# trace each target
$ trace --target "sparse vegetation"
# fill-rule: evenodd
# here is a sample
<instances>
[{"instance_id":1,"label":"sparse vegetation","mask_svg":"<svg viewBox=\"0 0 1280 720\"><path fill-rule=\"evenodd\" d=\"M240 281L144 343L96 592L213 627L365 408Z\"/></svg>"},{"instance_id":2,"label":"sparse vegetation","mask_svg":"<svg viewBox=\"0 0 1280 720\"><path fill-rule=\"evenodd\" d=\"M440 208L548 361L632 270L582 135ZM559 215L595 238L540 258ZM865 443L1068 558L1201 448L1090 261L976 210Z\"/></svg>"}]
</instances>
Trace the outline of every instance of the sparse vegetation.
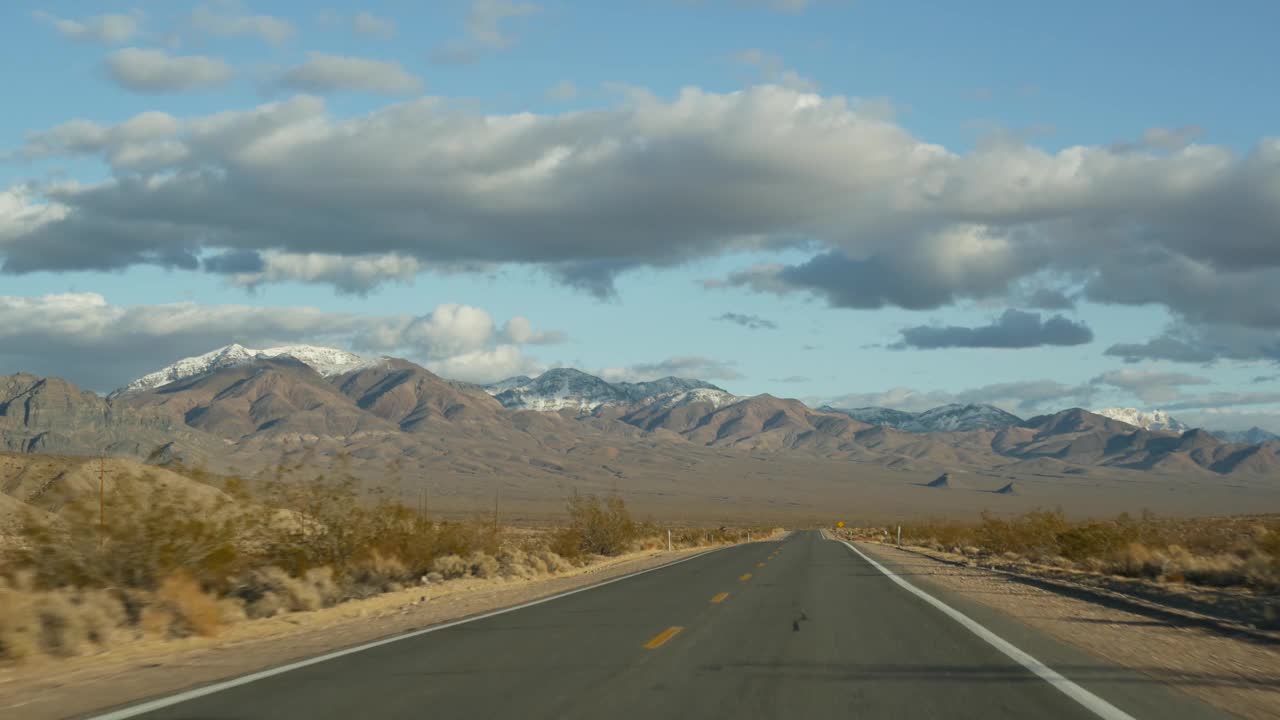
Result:
<instances>
[{"instance_id":1,"label":"sparse vegetation","mask_svg":"<svg viewBox=\"0 0 1280 720\"><path fill-rule=\"evenodd\" d=\"M1171 583L1185 583L1209 587L1237 587L1269 592L1280 590L1280 515L1182 519L1161 519L1148 512L1136 517L1126 513L1109 520L1069 521L1061 511L1039 510L1008 519L985 513L979 522L926 521L902 525L903 543L991 561L1034 564ZM892 535L888 527L848 531L848 535L871 539L887 539Z\"/></svg>"},{"instance_id":2,"label":"sparse vegetation","mask_svg":"<svg viewBox=\"0 0 1280 720\"><path fill-rule=\"evenodd\" d=\"M227 623L319 608L413 585L428 585L461 578L532 578L562 572L597 557L666 547L666 529L633 520L622 498L572 494L567 503L568 524L560 530L507 534L489 522L436 522L419 511L366 493L347 475L301 479L280 474L251 491L248 483L232 478L219 493L206 486L166 485L148 474L116 480L102 502L71 499L57 514L29 511L18 522L0 552L0 659L16 660L33 655L72 655L128 637L214 636ZM742 533L722 529L673 532L673 545L683 547L738 540ZM219 480L202 474L208 484Z\"/></svg>"}]
</instances>

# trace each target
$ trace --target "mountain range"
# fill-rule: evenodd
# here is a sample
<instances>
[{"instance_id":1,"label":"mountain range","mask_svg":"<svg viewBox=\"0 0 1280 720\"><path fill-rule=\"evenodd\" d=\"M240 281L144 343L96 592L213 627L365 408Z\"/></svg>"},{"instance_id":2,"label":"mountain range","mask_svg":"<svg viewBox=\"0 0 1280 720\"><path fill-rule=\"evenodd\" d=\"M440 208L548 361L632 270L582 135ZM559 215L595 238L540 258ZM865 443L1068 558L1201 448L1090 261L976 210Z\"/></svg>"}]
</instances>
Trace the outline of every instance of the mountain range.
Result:
<instances>
[{"instance_id":1,"label":"mountain range","mask_svg":"<svg viewBox=\"0 0 1280 720\"><path fill-rule=\"evenodd\" d=\"M284 353L230 347L160 371L161 381L134 382L105 398L58 379L25 374L0 377L0 449L22 453L107 454L251 475L287 468L328 468L339 464L378 482L432 483L439 502L474 500L495 482L505 483L504 497L562 497L569 487L606 487L609 482L639 483L652 501L698 494L712 504L719 491L697 489L712 474L737 488L733 493L777 493L776 477L826 477L837 488L843 475L887 472L885 483L952 472L1015 478L1129 477L1129 473L1209 479L1222 476L1263 480L1280 477L1280 441L1232 443L1198 429L1181 432L1150 430L1079 408L1023 420L991 406L955 404L916 414L880 409L814 409L797 400L764 395L739 398L707 382L670 378L642 383L611 383L573 369L551 370L536 378L516 378L484 387L449 381L405 359L352 357L295 349Z\"/></svg>"}]
</instances>

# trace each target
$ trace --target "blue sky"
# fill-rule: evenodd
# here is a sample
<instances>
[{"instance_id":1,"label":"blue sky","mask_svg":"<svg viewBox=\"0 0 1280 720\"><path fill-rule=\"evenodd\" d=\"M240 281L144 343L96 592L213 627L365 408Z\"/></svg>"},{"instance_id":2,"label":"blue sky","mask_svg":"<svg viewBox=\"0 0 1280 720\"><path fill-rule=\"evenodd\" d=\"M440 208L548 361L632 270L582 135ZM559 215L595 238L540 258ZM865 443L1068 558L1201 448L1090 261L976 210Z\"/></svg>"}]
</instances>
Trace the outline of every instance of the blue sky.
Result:
<instances>
[{"instance_id":1,"label":"blue sky","mask_svg":"<svg viewBox=\"0 0 1280 720\"><path fill-rule=\"evenodd\" d=\"M53 2L0 8L0 61L10 100L0 122L0 370L63 374L97 391L221 343L311 342L409 356L443 373L479 382L564 364L622 379L665 373L706 377L733 391L918 409L952 400L993 402L1024 415L1075 405L1163 407L1197 425L1280 429L1280 194L1280 98L1262 91L1279 59L1268 34L1280 18L1274 3L1099 3L646 0L627 3L452 1L365 3L356 11L296 2Z\"/></svg>"}]
</instances>

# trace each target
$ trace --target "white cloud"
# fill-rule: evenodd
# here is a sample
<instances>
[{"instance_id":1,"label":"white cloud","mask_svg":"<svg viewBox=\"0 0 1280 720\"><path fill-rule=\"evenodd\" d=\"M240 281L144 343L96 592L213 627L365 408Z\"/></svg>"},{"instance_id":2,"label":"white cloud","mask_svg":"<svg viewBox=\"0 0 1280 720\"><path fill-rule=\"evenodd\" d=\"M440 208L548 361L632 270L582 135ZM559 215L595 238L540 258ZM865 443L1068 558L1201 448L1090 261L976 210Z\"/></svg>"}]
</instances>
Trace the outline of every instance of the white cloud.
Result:
<instances>
[{"instance_id":1,"label":"white cloud","mask_svg":"<svg viewBox=\"0 0 1280 720\"><path fill-rule=\"evenodd\" d=\"M547 90L545 94L548 99L558 101L566 101L572 99L578 95L578 89L571 81L563 80L558 83Z\"/></svg>"},{"instance_id":2,"label":"white cloud","mask_svg":"<svg viewBox=\"0 0 1280 720\"><path fill-rule=\"evenodd\" d=\"M143 16L139 10L131 14L105 14L78 20L64 19L43 11L35 11L33 17L54 27L62 36L73 40L95 42L108 45L119 44L129 41L139 32Z\"/></svg>"},{"instance_id":3,"label":"white cloud","mask_svg":"<svg viewBox=\"0 0 1280 720\"><path fill-rule=\"evenodd\" d=\"M654 380L670 376L708 380L719 379L733 380L742 378L741 373L737 371L735 361L723 361L702 356L675 356L657 362L641 363L623 367L611 367L602 369L592 373L606 381L615 382L623 381L634 382Z\"/></svg>"},{"instance_id":4,"label":"white cloud","mask_svg":"<svg viewBox=\"0 0 1280 720\"><path fill-rule=\"evenodd\" d=\"M408 72L398 63L346 56L329 55L315 52L309 54L306 62L285 71L277 81L281 86L300 91L320 93L339 91L356 91L387 95L406 95L419 93L424 88L421 79Z\"/></svg>"},{"instance_id":5,"label":"white cloud","mask_svg":"<svg viewBox=\"0 0 1280 720\"><path fill-rule=\"evenodd\" d=\"M392 20L376 16L370 13L362 11L352 18L352 28L357 34L388 39L395 36L397 32L397 24Z\"/></svg>"},{"instance_id":6,"label":"white cloud","mask_svg":"<svg viewBox=\"0 0 1280 720\"><path fill-rule=\"evenodd\" d=\"M836 307L933 309L971 300L999 304L1041 280L1061 278L1084 301L1130 305L1162 304L1179 322L1260 333L1251 341L1215 342L1184 356L1218 357L1218 347L1260 358L1273 351L1280 311L1280 139L1264 139L1242 156L1225 147L1194 144L1174 150L1120 152L1105 146L1072 146L1051 152L1007 137L960 153L919 139L879 111L855 100L765 85L727 94L687 88L670 100L633 90L614 106L588 112L481 114L441 98L420 98L349 118L335 118L320 98L304 96L255 108L184 120L164 151L151 153L145 177L130 173L79 186L42 187L29 200L63 208L63 217L10 239L2 249L5 271L115 269L142 262L189 268L202 255L227 250L364 257L396 254L427 264L512 263L541 266L567 284L608 295L614 275L639 267L663 267L751 248L811 250L807 261L747 268L709 286L812 295ZM1129 359L1178 351L1173 346L1144 348L1128 343L1112 353ZM108 139L97 150L107 162L124 140Z\"/></svg>"},{"instance_id":7,"label":"white cloud","mask_svg":"<svg viewBox=\"0 0 1280 720\"><path fill-rule=\"evenodd\" d=\"M172 56L163 51L134 48L125 48L108 55L106 62L109 74L117 83L129 90L144 93L161 93L180 92L204 89L225 84L233 75L231 67L223 60L202 56Z\"/></svg>"},{"instance_id":8,"label":"white cloud","mask_svg":"<svg viewBox=\"0 0 1280 720\"><path fill-rule=\"evenodd\" d=\"M546 368L542 364L525 355L515 345L501 345L491 349L478 350L439 360L432 361L427 364L428 369L444 377L469 382L485 384L518 375L536 375Z\"/></svg>"},{"instance_id":9,"label":"white cloud","mask_svg":"<svg viewBox=\"0 0 1280 720\"><path fill-rule=\"evenodd\" d=\"M512 318L528 330L521 338L497 332L491 315L480 308L447 303L422 316L368 316L303 307L255 307L240 305L201 305L189 302L151 305L117 306L98 293L72 293L34 297L0 296L0 373L21 371L60 376L94 390L111 390L161 364L235 342L255 347L305 342L401 356L429 363L447 377L471 380L509 368L532 368L536 362L524 356L520 346L562 333L535 333L524 318Z\"/></svg>"},{"instance_id":10,"label":"white cloud","mask_svg":"<svg viewBox=\"0 0 1280 720\"><path fill-rule=\"evenodd\" d=\"M505 31L503 26L512 19L534 15L542 10L541 6L533 3L510 0L472 0L465 19L466 38L449 43L433 52L432 56L437 62L460 63L473 62L485 53L509 48L514 42L513 37Z\"/></svg>"},{"instance_id":11,"label":"white cloud","mask_svg":"<svg viewBox=\"0 0 1280 720\"><path fill-rule=\"evenodd\" d=\"M1093 379L1091 383L1107 385L1128 391L1146 403L1166 403L1182 397L1181 388L1185 386L1210 384L1210 378L1182 373L1124 368L1103 373Z\"/></svg>"},{"instance_id":12,"label":"white cloud","mask_svg":"<svg viewBox=\"0 0 1280 720\"><path fill-rule=\"evenodd\" d=\"M193 11L189 20L191 27L197 31L220 37L231 37L254 36L274 45L282 45L293 37L296 31L293 25L286 20L268 15L254 15L226 10L226 6L221 9L216 9L208 5L199 5Z\"/></svg>"},{"instance_id":13,"label":"white cloud","mask_svg":"<svg viewBox=\"0 0 1280 720\"><path fill-rule=\"evenodd\" d=\"M732 58L736 63L753 69L758 72L764 81L801 92L817 92L818 86L816 82L786 67L780 56L757 48L752 48L735 53Z\"/></svg>"}]
</instances>

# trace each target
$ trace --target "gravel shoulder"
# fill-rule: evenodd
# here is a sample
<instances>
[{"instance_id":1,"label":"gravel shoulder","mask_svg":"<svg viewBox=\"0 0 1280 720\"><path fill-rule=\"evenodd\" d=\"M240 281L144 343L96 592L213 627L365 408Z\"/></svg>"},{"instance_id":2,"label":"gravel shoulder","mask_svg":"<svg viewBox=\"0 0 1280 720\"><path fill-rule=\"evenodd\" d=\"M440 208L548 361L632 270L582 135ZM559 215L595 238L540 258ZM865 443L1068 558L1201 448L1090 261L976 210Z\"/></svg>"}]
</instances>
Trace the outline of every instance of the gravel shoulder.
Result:
<instances>
[{"instance_id":1,"label":"gravel shoulder","mask_svg":"<svg viewBox=\"0 0 1280 720\"><path fill-rule=\"evenodd\" d=\"M706 547L672 551L648 551L607 559L564 574L539 579L468 579L388 593L311 612L299 612L229 625L217 637L133 641L96 654L64 659L42 659L20 664L0 665L0 716L36 720L85 716L99 711L241 675L433 625L535 600L664 564L708 550Z\"/></svg>"},{"instance_id":2,"label":"gravel shoulder","mask_svg":"<svg viewBox=\"0 0 1280 720\"><path fill-rule=\"evenodd\" d=\"M952 594L993 609L1025 625L1113 663L1134 670L1228 712L1247 718L1280 718L1280 643L1262 638L1243 636L1165 617L1157 619L1151 615L1080 599L1023 583L993 571L943 562L923 555L876 543L858 542L858 548L876 560L892 564L923 589Z\"/></svg>"}]
</instances>

